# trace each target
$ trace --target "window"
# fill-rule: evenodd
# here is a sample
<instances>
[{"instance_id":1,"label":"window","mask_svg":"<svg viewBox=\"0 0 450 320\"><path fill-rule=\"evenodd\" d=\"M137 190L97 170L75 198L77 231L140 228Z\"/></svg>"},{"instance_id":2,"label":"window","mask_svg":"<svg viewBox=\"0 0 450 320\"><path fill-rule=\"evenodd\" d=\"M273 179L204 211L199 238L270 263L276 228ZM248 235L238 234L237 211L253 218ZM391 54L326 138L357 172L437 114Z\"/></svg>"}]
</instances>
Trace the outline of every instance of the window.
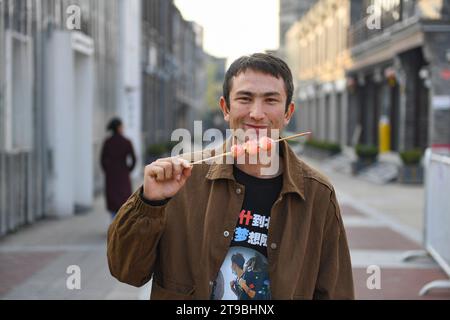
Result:
<instances>
[{"instance_id":1,"label":"window","mask_svg":"<svg viewBox=\"0 0 450 320\"><path fill-rule=\"evenodd\" d=\"M5 125L6 129L4 146L7 152L13 152L28 151L32 149L33 145L33 83L32 42L30 38L13 31L6 32L6 86Z\"/></svg>"}]
</instances>

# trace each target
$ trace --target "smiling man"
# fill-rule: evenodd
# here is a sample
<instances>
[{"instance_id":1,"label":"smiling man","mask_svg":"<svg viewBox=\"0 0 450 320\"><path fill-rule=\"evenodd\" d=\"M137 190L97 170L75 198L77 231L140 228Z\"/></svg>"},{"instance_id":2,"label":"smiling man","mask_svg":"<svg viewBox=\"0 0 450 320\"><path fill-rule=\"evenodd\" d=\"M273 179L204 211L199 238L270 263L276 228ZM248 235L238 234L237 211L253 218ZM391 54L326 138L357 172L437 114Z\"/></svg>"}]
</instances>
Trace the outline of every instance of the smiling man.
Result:
<instances>
[{"instance_id":1,"label":"smiling man","mask_svg":"<svg viewBox=\"0 0 450 320\"><path fill-rule=\"evenodd\" d=\"M145 168L144 183L123 206L108 231L108 260L111 273L120 281L140 287L153 278L151 299L354 299L350 254L334 188L326 178L298 158L285 141L279 144L275 156L280 164L273 174L262 174L263 163L218 163L193 166L181 158L160 159ZM292 74L285 62L271 55L255 54L237 59L227 71L220 105L225 119L233 130L253 131L257 137L282 130L289 122L294 112ZM229 151L231 141L245 142L237 134L222 147Z\"/></svg>"}]
</instances>

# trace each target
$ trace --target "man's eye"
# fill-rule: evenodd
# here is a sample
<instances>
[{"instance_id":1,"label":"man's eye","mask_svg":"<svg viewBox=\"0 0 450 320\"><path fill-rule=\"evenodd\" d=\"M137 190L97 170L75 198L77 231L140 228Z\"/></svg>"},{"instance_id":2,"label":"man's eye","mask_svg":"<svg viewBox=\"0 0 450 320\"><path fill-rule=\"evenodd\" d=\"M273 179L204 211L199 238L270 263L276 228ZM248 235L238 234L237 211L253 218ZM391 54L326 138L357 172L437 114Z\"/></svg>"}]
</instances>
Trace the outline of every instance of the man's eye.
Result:
<instances>
[{"instance_id":1,"label":"man's eye","mask_svg":"<svg viewBox=\"0 0 450 320\"><path fill-rule=\"evenodd\" d=\"M278 100L274 99L267 99L266 101L271 104L279 103L278 102Z\"/></svg>"},{"instance_id":2,"label":"man's eye","mask_svg":"<svg viewBox=\"0 0 450 320\"><path fill-rule=\"evenodd\" d=\"M250 100L250 98L246 97L242 97L238 98L239 101L244 102L249 102Z\"/></svg>"}]
</instances>

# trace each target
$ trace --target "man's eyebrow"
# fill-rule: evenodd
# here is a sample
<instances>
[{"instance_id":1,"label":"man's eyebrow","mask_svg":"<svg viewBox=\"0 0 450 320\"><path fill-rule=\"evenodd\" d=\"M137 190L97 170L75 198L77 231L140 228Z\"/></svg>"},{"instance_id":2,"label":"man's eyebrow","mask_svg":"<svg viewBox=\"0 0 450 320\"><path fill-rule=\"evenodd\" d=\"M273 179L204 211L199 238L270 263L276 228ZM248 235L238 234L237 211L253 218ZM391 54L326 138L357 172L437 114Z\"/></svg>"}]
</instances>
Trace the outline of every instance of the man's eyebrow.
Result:
<instances>
[{"instance_id":1,"label":"man's eyebrow","mask_svg":"<svg viewBox=\"0 0 450 320\"><path fill-rule=\"evenodd\" d=\"M254 93L249 91L239 91L235 94L237 95L252 96L258 95ZM261 95L265 97L272 96L280 96L282 95L278 92L274 91L275 92L266 92L262 94Z\"/></svg>"},{"instance_id":2,"label":"man's eyebrow","mask_svg":"<svg viewBox=\"0 0 450 320\"><path fill-rule=\"evenodd\" d=\"M237 95L241 95L252 96L255 94L249 91L239 91L235 94Z\"/></svg>"},{"instance_id":3,"label":"man's eyebrow","mask_svg":"<svg viewBox=\"0 0 450 320\"><path fill-rule=\"evenodd\" d=\"M282 95L278 92L266 92L268 93L264 93L263 96L267 97L270 96L280 96Z\"/></svg>"}]
</instances>

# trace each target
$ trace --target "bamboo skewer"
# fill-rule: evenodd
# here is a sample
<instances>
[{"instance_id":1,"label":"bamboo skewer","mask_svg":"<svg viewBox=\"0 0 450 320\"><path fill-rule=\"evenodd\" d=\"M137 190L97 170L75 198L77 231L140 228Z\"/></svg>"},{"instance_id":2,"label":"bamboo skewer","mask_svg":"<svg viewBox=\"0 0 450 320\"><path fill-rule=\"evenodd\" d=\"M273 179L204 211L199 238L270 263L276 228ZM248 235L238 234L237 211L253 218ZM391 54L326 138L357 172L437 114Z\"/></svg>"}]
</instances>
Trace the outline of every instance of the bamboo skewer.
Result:
<instances>
[{"instance_id":1,"label":"bamboo skewer","mask_svg":"<svg viewBox=\"0 0 450 320\"><path fill-rule=\"evenodd\" d=\"M183 158L185 156L191 156L195 154L201 153L210 152L214 151L214 149L206 149L202 150L196 151L184 153L179 155L172 156L171 158Z\"/></svg>"},{"instance_id":2,"label":"bamboo skewer","mask_svg":"<svg viewBox=\"0 0 450 320\"><path fill-rule=\"evenodd\" d=\"M216 159L222 157L227 156L232 154L232 152L226 152L228 153L223 153L216 156L215 156L208 158L199 160L195 162L191 163L191 165L195 165L200 164L204 162Z\"/></svg>"},{"instance_id":3,"label":"bamboo skewer","mask_svg":"<svg viewBox=\"0 0 450 320\"><path fill-rule=\"evenodd\" d=\"M189 164L191 165L195 165L203 163L203 162L213 160L222 157L230 155L232 155L232 152L227 152L212 157L196 161L192 163ZM281 142L281 141L293 139L299 137L308 135L313 134L310 132L304 132L306 133L301 133L297 134L287 137L272 141L275 143ZM203 151L194 152L197 153L207 151L205 150L201 150ZM192 153L187 153L183 155L191 154ZM213 150L206 150L208 151L212 151ZM175 157L179 157L181 156L177 156Z\"/></svg>"},{"instance_id":4,"label":"bamboo skewer","mask_svg":"<svg viewBox=\"0 0 450 320\"><path fill-rule=\"evenodd\" d=\"M226 152L228 153L223 153L216 156L196 161L192 163L191 164L191 165L195 165L200 164L204 162L216 159L222 157L227 156L232 154L232 152ZM312 134L311 132L303 132L305 133L301 133L297 134L287 137L272 141L275 143L300 137Z\"/></svg>"},{"instance_id":5,"label":"bamboo skewer","mask_svg":"<svg viewBox=\"0 0 450 320\"><path fill-rule=\"evenodd\" d=\"M313 133L311 132L303 132L305 133L301 133L297 134L277 140L274 141L275 143L280 142L286 140L288 140L303 136L310 135Z\"/></svg>"}]
</instances>

